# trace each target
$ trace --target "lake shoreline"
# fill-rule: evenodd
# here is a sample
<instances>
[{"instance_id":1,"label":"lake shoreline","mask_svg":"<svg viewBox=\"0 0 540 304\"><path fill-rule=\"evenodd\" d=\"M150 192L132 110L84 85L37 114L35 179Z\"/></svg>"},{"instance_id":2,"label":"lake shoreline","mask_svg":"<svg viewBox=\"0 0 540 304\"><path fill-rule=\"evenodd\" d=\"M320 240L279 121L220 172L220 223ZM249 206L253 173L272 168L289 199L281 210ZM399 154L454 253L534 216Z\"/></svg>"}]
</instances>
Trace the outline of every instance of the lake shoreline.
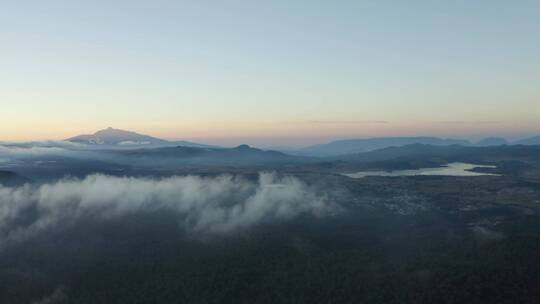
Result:
<instances>
[{"instance_id":1,"label":"lake shoreline","mask_svg":"<svg viewBox=\"0 0 540 304\"><path fill-rule=\"evenodd\" d=\"M373 176L398 177L405 176L470 176L468 177L477 176L498 176L500 175L486 172L477 171L477 169L486 168L492 169L497 167L492 165L483 165L459 162L453 162L439 167L431 168L423 168L403 170L377 171L361 171L353 173L344 173L343 175L352 178L361 178Z\"/></svg>"}]
</instances>

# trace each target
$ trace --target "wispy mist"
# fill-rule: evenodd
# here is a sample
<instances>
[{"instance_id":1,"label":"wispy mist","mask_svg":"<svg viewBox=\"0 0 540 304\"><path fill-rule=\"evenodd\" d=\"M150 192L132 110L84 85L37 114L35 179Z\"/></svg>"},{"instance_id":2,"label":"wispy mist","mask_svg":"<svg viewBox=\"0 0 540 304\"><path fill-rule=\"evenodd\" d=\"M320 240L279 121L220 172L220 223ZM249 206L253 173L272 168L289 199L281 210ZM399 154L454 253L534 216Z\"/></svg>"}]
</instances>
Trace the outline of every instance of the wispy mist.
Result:
<instances>
[{"instance_id":1,"label":"wispy mist","mask_svg":"<svg viewBox=\"0 0 540 304\"><path fill-rule=\"evenodd\" d=\"M33 187L29 185L16 188L0 187L0 243L23 240L47 229L67 224L72 224L84 218L90 217L108 220L139 212L150 212L160 210L169 210L178 214L180 228L192 233L225 233L252 226L264 222L291 219L302 214L322 216L334 213L338 208L295 177L280 177L272 173L260 173L257 183L243 178L226 175L209 178L190 176L159 179L119 177L100 175L92 175L82 179L66 179L50 184Z\"/></svg>"}]
</instances>

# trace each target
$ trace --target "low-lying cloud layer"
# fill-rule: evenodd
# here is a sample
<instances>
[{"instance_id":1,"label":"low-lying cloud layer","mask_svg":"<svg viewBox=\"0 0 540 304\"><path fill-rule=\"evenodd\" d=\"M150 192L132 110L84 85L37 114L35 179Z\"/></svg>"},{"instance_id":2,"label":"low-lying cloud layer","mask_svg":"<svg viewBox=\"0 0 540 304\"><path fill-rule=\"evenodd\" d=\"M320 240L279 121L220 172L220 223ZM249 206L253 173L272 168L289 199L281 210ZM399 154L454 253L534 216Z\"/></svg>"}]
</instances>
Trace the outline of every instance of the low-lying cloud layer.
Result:
<instances>
[{"instance_id":1,"label":"low-lying cloud layer","mask_svg":"<svg viewBox=\"0 0 540 304\"><path fill-rule=\"evenodd\" d=\"M65 149L60 147L46 147L34 146L30 147L22 146L12 146L0 145L0 156L16 157L19 156L32 156L49 155L53 155L66 154L69 152Z\"/></svg>"},{"instance_id":2,"label":"low-lying cloud layer","mask_svg":"<svg viewBox=\"0 0 540 304\"><path fill-rule=\"evenodd\" d=\"M209 178L190 176L159 179L91 175L83 179L68 179L36 187L29 185L17 188L0 187L0 246L6 242L23 240L44 230L68 223L74 223L84 218L93 217L105 220L115 219L133 213L169 210L178 214L181 229L196 233L225 233L269 221L290 219L302 214L322 216L334 213L338 208L295 177L280 177L272 173L260 173L258 181L254 182L241 178L228 175Z\"/></svg>"},{"instance_id":3,"label":"low-lying cloud layer","mask_svg":"<svg viewBox=\"0 0 540 304\"><path fill-rule=\"evenodd\" d=\"M47 155L59 153L59 152L64 153L68 150L76 149L83 149L86 147L84 145L67 141L59 141L50 140L46 141L20 142L0 142L0 153L10 155Z\"/></svg>"}]
</instances>

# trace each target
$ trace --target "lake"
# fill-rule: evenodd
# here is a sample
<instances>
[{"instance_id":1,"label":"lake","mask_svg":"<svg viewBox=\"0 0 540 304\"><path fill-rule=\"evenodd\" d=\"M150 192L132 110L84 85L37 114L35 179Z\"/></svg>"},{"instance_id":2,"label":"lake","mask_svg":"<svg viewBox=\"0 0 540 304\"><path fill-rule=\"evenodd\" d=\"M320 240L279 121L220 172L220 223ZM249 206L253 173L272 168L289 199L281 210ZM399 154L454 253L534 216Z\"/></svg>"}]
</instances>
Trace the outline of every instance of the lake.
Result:
<instances>
[{"instance_id":1,"label":"lake","mask_svg":"<svg viewBox=\"0 0 540 304\"><path fill-rule=\"evenodd\" d=\"M457 162L453 163L449 163L442 167L432 168L423 168L412 170L377 171L362 171L354 173L343 174L352 178L362 178L368 176L407 176L429 175L448 176L482 176L487 175L498 176L496 174L469 171L475 168L494 168L497 166L483 165L479 165L467 163L462 163Z\"/></svg>"}]
</instances>

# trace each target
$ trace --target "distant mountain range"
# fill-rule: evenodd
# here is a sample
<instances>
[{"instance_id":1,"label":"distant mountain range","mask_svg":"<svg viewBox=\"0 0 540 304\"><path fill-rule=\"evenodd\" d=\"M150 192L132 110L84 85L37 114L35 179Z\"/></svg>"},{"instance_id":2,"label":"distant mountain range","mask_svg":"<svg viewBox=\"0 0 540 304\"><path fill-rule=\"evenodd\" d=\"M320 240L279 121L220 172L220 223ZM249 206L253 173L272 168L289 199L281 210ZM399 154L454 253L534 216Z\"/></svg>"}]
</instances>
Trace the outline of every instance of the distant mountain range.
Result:
<instances>
[{"instance_id":1,"label":"distant mountain range","mask_svg":"<svg viewBox=\"0 0 540 304\"><path fill-rule=\"evenodd\" d=\"M443 163L454 162L454 161L463 162L481 163L487 160L514 159L524 158L523 159L540 157L540 145L506 145L481 147L477 146L462 146L458 145L444 146L439 146L420 144L413 144L399 147L389 147L379 150L361 153L337 156L327 159L351 162L377 162L391 160L414 160L431 161Z\"/></svg>"},{"instance_id":2,"label":"distant mountain range","mask_svg":"<svg viewBox=\"0 0 540 304\"><path fill-rule=\"evenodd\" d=\"M66 141L94 146L103 146L109 147L114 146L119 147L130 148L143 146L147 147L166 146L206 147L212 147L212 146L186 141L170 141L130 131L116 129L109 127L109 128L97 131L93 134L83 135L79 135L65 140Z\"/></svg>"},{"instance_id":3,"label":"distant mountain range","mask_svg":"<svg viewBox=\"0 0 540 304\"><path fill-rule=\"evenodd\" d=\"M499 137L489 137L474 143L470 141L461 139L430 137L425 136L419 137L382 137L362 139L353 139L333 141L325 144L320 144L296 150L279 150L285 153L299 156L320 157L325 157L351 154L367 152L392 147L400 147L408 145L417 144L436 146L448 146L452 145L467 146L476 146L481 147L507 145L540 145L540 135L517 141L510 142L503 138ZM84 144L90 147L97 148L107 148L132 150L142 148L181 147L209 148L216 149L214 152L224 152L218 147L186 141L170 141L130 131L109 128L97 131L93 134L75 136L66 140L71 143ZM202 152L209 153L203 150Z\"/></svg>"},{"instance_id":4,"label":"distant mountain range","mask_svg":"<svg viewBox=\"0 0 540 304\"><path fill-rule=\"evenodd\" d=\"M498 137L487 137L489 138L485 138L479 141L474 145L479 146L494 146L505 145L509 144L509 143L506 139Z\"/></svg>"},{"instance_id":5,"label":"distant mountain range","mask_svg":"<svg viewBox=\"0 0 540 304\"><path fill-rule=\"evenodd\" d=\"M452 145L485 147L489 146L512 145L540 145L540 135L534 137L512 142L510 142L503 138L497 137L488 137L474 143L467 140L430 137L386 137L362 139L354 139L333 141L329 143L316 145L293 151L287 151L287 152L298 155L321 157L360 153L367 152L392 147L400 147L408 145L418 144L436 146L448 146Z\"/></svg>"},{"instance_id":6,"label":"distant mountain range","mask_svg":"<svg viewBox=\"0 0 540 304\"><path fill-rule=\"evenodd\" d=\"M451 145L471 145L470 141L455 139L445 139L433 137L383 137L379 138L355 139L334 141L329 143L311 146L298 151L300 154L312 156L326 156L357 153L366 152L393 146L403 146L413 144L442 145L442 146Z\"/></svg>"},{"instance_id":7,"label":"distant mountain range","mask_svg":"<svg viewBox=\"0 0 540 304\"><path fill-rule=\"evenodd\" d=\"M25 184L27 178L36 181L43 181L62 177L66 175L80 177L96 172L113 175L146 174L167 174L182 169L233 167L244 168L249 167L262 169L291 168L306 170L313 168L331 171L354 170L361 168L394 169L406 169L422 167L431 167L454 161L481 163L491 159L498 159L511 156L514 160L540 155L540 136L512 142L496 137L487 138L474 143L465 140L430 137L397 137L343 140L292 151L283 152L258 149L243 144L234 148L215 147L184 141L169 141L128 131L109 128L90 135L82 135L70 138L65 141L55 141L20 143L0 143L0 156L8 160L0 173L0 184L9 185Z\"/></svg>"},{"instance_id":8,"label":"distant mountain range","mask_svg":"<svg viewBox=\"0 0 540 304\"><path fill-rule=\"evenodd\" d=\"M136 149L115 151L114 153L122 158L127 158L133 160L139 165L145 165L147 160L150 166L162 165L169 166L196 164L199 165L252 165L275 164L307 162L317 160L307 157L289 155L281 152L269 150L263 150L251 147L247 145L241 145L234 148L209 148L178 146L174 147L167 147L148 149Z\"/></svg>"},{"instance_id":9,"label":"distant mountain range","mask_svg":"<svg viewBox=\"0 0 540 304\"><path fill-rule=\"evenodd\" d=\"M540 135L536 136L521 140L515 142L512 144L530 145L540 145Z\"/></svg>"}]
</instances>

